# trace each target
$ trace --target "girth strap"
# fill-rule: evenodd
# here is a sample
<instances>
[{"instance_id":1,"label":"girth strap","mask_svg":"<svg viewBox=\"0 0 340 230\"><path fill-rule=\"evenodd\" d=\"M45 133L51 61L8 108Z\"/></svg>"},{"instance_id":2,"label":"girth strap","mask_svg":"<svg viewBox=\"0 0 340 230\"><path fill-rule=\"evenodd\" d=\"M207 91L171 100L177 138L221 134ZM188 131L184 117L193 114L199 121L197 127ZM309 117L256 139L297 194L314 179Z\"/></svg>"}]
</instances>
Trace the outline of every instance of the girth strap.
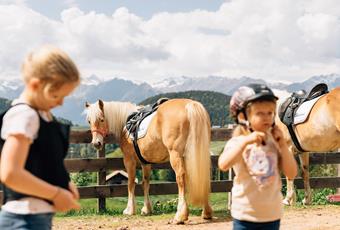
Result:
<instances>
[{"instance_id":1,"label":"girth strap","mask_svg":"<svg viewBox=\"0 0 340 230\"><path fill-rule=\"evenodd\" d=\"M146 165L147 164L155 164L144 159L142 155L141 154L137 141L137 137L135 137L133 141L133 145L137 156L142 164Z\"/></svg>"},{"instance_id":2,"label":"girth strap","mask_svg":"<svg viewBox=\"0 0 340 230\"><path fill-rule=\"evenodd\" d=\"M127 131L133 136L133 143L134 149L138 158L142 164L155 164L146 160L145 160L141 154L137 141L138 139L138 129L143 119L155 112L161 104L169 100L168 98L160 98L157 102L150 106L146 106L141 109L137 112L133 113L127 118L126 127Z\"/></svg>"},{"instance_id":3,"label":"girth strap","mask_svg":"<svg viewBox=\"0 0 340 230\"><path fill-rule=\"evenodd\" d=\"M298 140L295 132L294 131L293 125L288 125L287 127L290 134L292 140L296 148L301 152L306 152L301 146Z\"/></svg>"}]
</instances>

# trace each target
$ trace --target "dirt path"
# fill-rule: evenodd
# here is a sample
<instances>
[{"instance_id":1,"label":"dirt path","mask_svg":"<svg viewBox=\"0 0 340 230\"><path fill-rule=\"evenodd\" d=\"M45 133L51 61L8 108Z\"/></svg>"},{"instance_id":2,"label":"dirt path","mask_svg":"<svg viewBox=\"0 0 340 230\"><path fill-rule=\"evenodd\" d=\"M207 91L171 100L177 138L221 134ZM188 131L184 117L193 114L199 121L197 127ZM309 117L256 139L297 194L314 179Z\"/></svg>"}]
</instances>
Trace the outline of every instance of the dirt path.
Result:
<instances>
[{"instance_id":1,"label":"dirt path","mask_svg":"<svg viewBox=\"0 0 340 230\"><path fill-rule=\"evenodd\" d=\"M167 224L172 215L161 215L163 216L145 217L138 216L136 217L109 217L105 216L83 217L73 217L55 218L53 228L54 230L79 229L83 230L104 229L129 230L181 230L187 229L194 230L232 229L232 222L230 217L216 217L211 221L204 221L200 218L196 216L190 216L188 222L184 225L175 226ZM303 230L340 230L340 206L311 206L313 207L301 208L286 208L284 216L281 223L281 230L292 230L296 229Z\"/></svg>"}]
</instances>

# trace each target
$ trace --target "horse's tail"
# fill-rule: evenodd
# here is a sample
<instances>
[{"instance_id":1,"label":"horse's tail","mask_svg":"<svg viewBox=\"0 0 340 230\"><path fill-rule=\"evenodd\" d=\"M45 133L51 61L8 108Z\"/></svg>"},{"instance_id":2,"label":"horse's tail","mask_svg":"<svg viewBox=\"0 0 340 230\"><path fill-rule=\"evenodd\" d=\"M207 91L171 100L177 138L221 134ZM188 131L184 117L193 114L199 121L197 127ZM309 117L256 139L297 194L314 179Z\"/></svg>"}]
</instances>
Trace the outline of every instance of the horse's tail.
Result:
<instances>
[{"instance_id":1,"label":"horse's tail","mask_svg":"<svg viewBox=\"0 0 340 230\"><path fill-rule=\"evenodd\" d=\"M209 147L210 145L210 138L211 132L209 115L201 103L193 101L186 104L186 110L190 125L189 130L188 139L186 144L184 157L186 172L186 180L185 182L188 201L193 205L202 206L208 201L210 190L210 177L211 163Z\"/></svg>"}]
</instances>

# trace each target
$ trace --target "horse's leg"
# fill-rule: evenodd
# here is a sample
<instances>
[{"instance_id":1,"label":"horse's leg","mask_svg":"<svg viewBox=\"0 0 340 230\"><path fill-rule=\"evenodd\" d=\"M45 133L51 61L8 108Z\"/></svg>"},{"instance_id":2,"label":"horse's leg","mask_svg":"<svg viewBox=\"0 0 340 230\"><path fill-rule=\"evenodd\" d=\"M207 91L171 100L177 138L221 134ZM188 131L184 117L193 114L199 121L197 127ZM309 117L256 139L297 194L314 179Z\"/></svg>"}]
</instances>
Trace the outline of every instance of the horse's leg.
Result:
<instances>
[{"instance_id":1,"label":"horse's leg","mask_svg":"<svg viewBox=\"0 0 340 230\"><path fill-rule=\"evenodd\" d=\"M294 205L296 201L296 193L294 187L294 179L289 179L286 177L287 186L286 195L285 199L283 200L283 204L288 205Z\"/></svg>"},{"instance_id":2,"label":"horse's leg","mask_svg":"<svg viewBox=\"0 0 340 230\"><path fill-rule=\"evenodd\" d=\"M182 224L185 222L184 221L188 220L189 211L186 200L185 199L185 173L184 160L182 156L182 154L175 150L171 150L169 153L170 157L170 162L172 167L175 172L176 176L176 180L178 187L178 202L177 211L173 221L174 224Z\"/></svg>"},{"instance_id":3,"label":"horse's leg","mask_svg":"<svg viewBox=\"0 0 340 230\"><path fill-rule=\"evenodd\" d=\"M202 213L202 218L205 219L212 219L212 216L213 212L211 207L208 201L209 200L207 200L204 205Z\"/></svg>"},{"instance_id":4,"label":"horse's leg","mask_svg":"<svg viewBox=\"0 0 340 230\"><path fill-rule=\"evenodd\" d=\"M152 207L149 195L150 181L151 169L151 165L142 165L143 176L143 180L142 185L143 183L144 197L144 205L141 211L141 214L144 215L148 215L152 213Z\"/></svg>"},{"instance_id":5,"label":"horse's leg","mask_svg":"<svg viewBox=\"0 0 340 230\"><path fill-rule=\"evenodd\" d=\"M309 154L310 153L306 152L299 155L299 156L301 164L301 171L302 177L304 181L304 192L305 192L303 201L301 202L305 205L309 205L311 202L311 197L312 199L309 177Z\"/></svg>"},{"instance_id":6,"label":"horse's leg","mask_svg":"<svg viewBox=\"0 0 340 230\"><path fill-rule=\"evenodd\" d=\"M123 214L129 215L133 215L136 214L136 210L135 193L135 187L136 167L136 161L132 156L124 155L124 164L128 174L128 201L127 206L123 212Z\"/></svg>"}]
</instances>

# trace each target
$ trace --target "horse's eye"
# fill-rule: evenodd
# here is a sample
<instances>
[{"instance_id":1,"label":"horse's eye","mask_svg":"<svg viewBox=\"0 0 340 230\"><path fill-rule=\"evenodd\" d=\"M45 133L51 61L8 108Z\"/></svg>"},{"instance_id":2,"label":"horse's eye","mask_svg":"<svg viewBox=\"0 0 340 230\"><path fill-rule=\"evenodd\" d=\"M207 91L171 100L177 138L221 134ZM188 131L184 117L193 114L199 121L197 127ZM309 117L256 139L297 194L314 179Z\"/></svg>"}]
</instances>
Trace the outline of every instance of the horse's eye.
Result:
<instances>
[{"instance_id":1,"label":"horse's eye","mask_svg":"<svg viewBox=\"0 0 340 230\"><path fill-rule=\"evenodd\" d=\"M101 122L104 122L104 119L101 119Z\"/></svg>"},{"instance_id":2,"label":"horse's eye","mask_svg":"<svg viewBox=\"0 0 340 230\"><path fill-rule=\"evenodd\" d=\"M88 120L89 125L90 123L90 121Z\"/></svg>"}]
</instances>

